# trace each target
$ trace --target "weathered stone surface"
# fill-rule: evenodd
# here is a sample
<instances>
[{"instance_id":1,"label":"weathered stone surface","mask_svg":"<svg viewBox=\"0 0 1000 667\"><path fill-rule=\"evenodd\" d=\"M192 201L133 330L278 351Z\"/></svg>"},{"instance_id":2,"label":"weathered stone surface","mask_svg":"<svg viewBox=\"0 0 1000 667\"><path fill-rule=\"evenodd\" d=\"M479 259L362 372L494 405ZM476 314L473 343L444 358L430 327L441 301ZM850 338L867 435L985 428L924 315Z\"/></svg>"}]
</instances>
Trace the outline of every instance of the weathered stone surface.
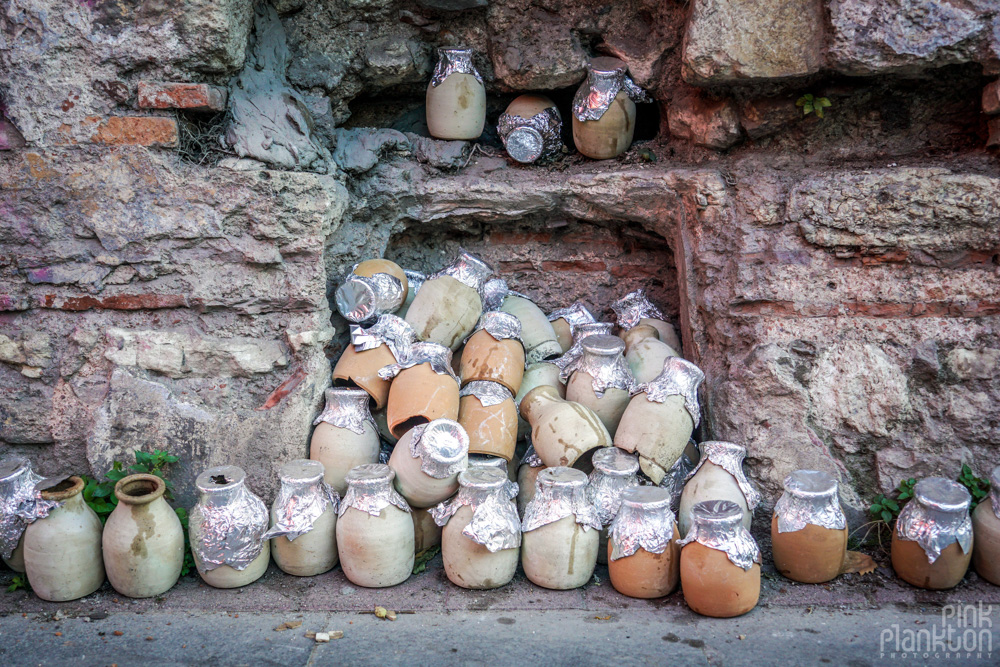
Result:
<instances>
[{"instance_id":1,"label":"weathered stone surface","mask_svg":"<svg viewBox=\"0 0 1000 667\"><path fill-rule=\"evenodd\" d=\"M1000 146L1000 117L998 117L989 119L987 126L988 126L988 136L986 146L993 148Z\"/></svg>"},{"instance_id":2,"label":"weathered stone surface","mask_svg":"<svg viewBox=\"0 0 1000 667\"><path fill-rule=\"evenodd\" d=\"M585 75L585 65L589 59L572 24L559 15L539 7L523 8L515 4L497 3L489 8L489 20L491 31L491 43L490 54L494 70L504 89L512 91L547 90L567 87L581 82Z\"/></svg>"},{"instance_id":3,"label":"weathered stone surface","mask_svg":"<svg viewBox=\"0 0 1000 667\"><path fill-rule=\"evenodd\" d=\"M769 0L748 4L732 0L693 0L684 40L683 53L683 74L686 81L701 85L734 82L802 77L819 71L822 64L823 34L823 9L821 0Z\"/></svg>"},{"instance_id":4,"label":"weathered stone surface","mask_svg":"<svg viewBox=\"0 0 1000 667\"><path fill-rule=\"evenodd\" d=\"M730 99L714 100L693 95L685 95L674 100L668 109L668 121L670 132L673 136L689 140L696 145L719 150L724 150L736 144L741 138L739 118L734 104Z\"/></svg>"},{"instance_id":5,"label":"weathered stone surface","mask_svg":"<svg viewBox=\"0 0 1000 667\"><path fill-rule=\"evenodd\" d=\"M224 111L226 107L227 91L221 87L204 84L140 81L138 86L137 101L139 108L162 109L181 109L193 111Z\"/></svg>"},{"instance_id":6,"label":"weathered stone surface","mask_svg":"<svg viewBox=\"0 0 1000 667\"><path fill-rule=\"evenodd\" d=\"M392 151L408 153L411 147L405 135L397 130L360 128L358 129L337 129L334 134L336 145L333 155L334 160L340 168L352 174L364 173L374 167L387 152Z\"/></svg>"},{"instance_id":7,"label":"weathered stone surface","mask_svg":"<svg viewBox=\"0 0 1000 667\"><path fill-rule=\"evenodd\" d=\"M489 4L487 0L417 0L417 4L422 7L433 10L453 12L485 7Z\"/></svg>"},{"instance_id":8,"label":"weathered stone surface","mask_svg":"<svg viewBox=\"0 0 1000 667\"><path fill-rule=\"evenodd\" d=\"M982 109L985 114L990 115L995 115L1000 114L1000 81L993 81L986 85L983 90L982 101Z\"/></svg>"},{"instance_id":9,"label":"weathered stone surface","mask_svg":"<svg viewBox=\"0 0 1000 667\"><path fill-rule=\"evenodd\" d=\"M755 140L768 136L786 128L802 117L802 110L795 105L795 97L776 97L758 98L747 101L740 105L739 113L741 126L748 137Z\"/></svg>"},{"instance_id":10,"label":"weathered stone surface","mask_svg":"<svg viewBox=\"0 0 1000 667\"><path fill-rule=\"evenodd\" d=\"M6 119L0 117L0 150L13 150L25 146L25 140L13 123Z\"/></svg>"}]
</instances>

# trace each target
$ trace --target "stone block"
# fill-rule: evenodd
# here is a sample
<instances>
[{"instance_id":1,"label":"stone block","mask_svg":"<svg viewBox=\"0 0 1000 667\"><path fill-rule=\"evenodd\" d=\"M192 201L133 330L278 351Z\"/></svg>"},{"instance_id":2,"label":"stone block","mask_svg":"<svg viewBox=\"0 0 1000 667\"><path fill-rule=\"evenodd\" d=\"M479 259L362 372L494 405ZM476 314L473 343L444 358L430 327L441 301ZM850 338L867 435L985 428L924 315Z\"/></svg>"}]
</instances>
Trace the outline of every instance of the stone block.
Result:
<instances>
[{"instance_id":1,"label":"stone block","mask_svg":"<svg viewBox=\"0 0 1000 667\"><path fill-rule=\"evenodd\" d=\"M987 124L988 132L988 136L986 146L990 148L995 148L1000 147L1000 117L994 117L989 120Z\"/></svg>"},{"instance_id":2,"label":"stone block","mask_svg":"<svg viewBox=\"0 0 1000 667\"><path fill-rule=\"evenodd\" d=\"M756 140L773 134L785 128L799 120L802 116L802 110L795 105L795 99L791 97L768 97L751 99L740 105L740 124L749 138Z\"/></svg>"},{"instance_id":3,"label":"stone block","mask_svg":"<svg viewBox=\"0 0 1000 667\"><path fill-rule=\"evenodd\" d=\"M13 123L6 119L0 116L0 150L12 150L24 147L26 143L23 137Z\"/></svg>"},{"instance_id":4,"label":"stone block","mask_svg":"<svg viewBox=\"0 0 1000 667\"><path fill-rule=\"evenodd\" d=\"M689 140L696 145L719 150L724 150L736 144L741 138L739 119L735 104L729 99L713 100L693 95L687 95L674 100L667 108L668 126L671 134L676 137Z\"/></svg>"},{"instance_id":5,"label":"stone block","mask_svg":"<svg viewBox=\"0 0 1000 667\"><path fill-rule=\"evenodd\" d=\"M991 115L995 115L1000 114L1000 81L993 81L986 85L983 90L982 99L982 108L984 114Z\"/></svg>"},{"instance_id":6,"label":"stone block","mask_svg":"<svg viewBox=\"0 0 1000 667\"><path fill-rule=\"evenodd\" d=\"M156 82L141 81L138 86L137 99L139 108L160 109L180 109L192 111L205 111L220 112L226 109L227 90L207 84Z\"/></svg>"},{"instance_id":7,"label":"stone block","mask_svg":"<svg viewBox=\"0 0 1000 667\"><path fill-rule=\"evenodd\" d=\"M818 72L822 64L823 40L823 8L820 0L766 0L750 3L727 0L693 0L683 46L682 71L686 81L699 85L792 78L805 76Z\"/></svg>"}]
</instances>

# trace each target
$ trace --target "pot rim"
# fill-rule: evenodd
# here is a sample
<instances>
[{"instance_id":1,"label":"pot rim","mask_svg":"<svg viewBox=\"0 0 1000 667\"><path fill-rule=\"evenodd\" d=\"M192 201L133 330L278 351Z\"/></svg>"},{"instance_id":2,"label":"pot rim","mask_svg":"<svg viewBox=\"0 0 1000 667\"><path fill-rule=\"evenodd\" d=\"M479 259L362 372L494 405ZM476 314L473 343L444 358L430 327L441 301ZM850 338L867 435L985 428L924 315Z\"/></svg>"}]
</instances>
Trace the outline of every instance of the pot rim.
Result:
<instances>
[{"instance_id":1,"label":"pot rim","mask_svg":"<svg viewBox=\"0 0 1000 667\"><path fill-rule=\"evenodd\" d=\"M65 482L69 482L73 485L66 489L59 491L54 491L47 489L39 491L43 500L56 501L65 501L81 493L84 487L84 482L81 477L74 475L54 485L57 486Z\"/></svg>"},{"instance_id":2,"label":"pot rim","mask_svg":"<svg viewBox=\"0 0 1000 667\"><path fill-rule=\"evenodd\" d=\"M120 503L124 503L130 505L143 505L148 504L162 497L166 490L166 485L163 479L155 475L149 474L134 474L125 477L118 481L115 486L114 493ZM125 486L136 482L151 482L154 486L154 490L139 496L133 495L125 493Z\"/></svg>"}]
</instances>

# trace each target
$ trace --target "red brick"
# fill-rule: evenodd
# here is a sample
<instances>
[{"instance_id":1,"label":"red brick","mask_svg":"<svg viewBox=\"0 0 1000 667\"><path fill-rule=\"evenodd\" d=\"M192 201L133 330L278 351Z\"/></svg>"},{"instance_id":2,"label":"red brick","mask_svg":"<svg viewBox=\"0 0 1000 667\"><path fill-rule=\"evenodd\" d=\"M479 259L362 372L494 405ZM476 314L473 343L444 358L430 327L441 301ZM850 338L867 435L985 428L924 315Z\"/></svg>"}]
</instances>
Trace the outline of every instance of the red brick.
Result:
<instances>
[{"instance_id":1,"label":"red brick","mask_svg":"<svg viewBox=\"0 0 1000 667\"><path fill-rule=\"evenodd\" d=\"M114 146L157 146L172 147L178 144L178 127L175 119L166 117L116 116L105 118L90 116L77 125L63 124L52 142L56 144L67 144L90 143Z\"/></svg>"},{"instance_id":2,"label":"red brick","mask_svg":"<svg viewBox=\"0 0 1000 667\"><path fill-rule=\"evenodd\" d=\"M1000 81L993 81L983 89L982 100L982 106L983 112L989 115L995 115L1000 114Z\"/></svg>"},{"instance_id":3,"label":"red brick","mask_svg":"<svg viewBox=\"0 0 1000 667\"><path fill-rule=\"evenodd\" d=\"M986 145L988 147L1000 147L1000 115L989 120L988 124L989 134Z\"/></svg>"},{"instance_id":4,"label":"red brick","mask_svg":"<svg viewBox=\"0 0 1000 667\"><path fill-rule=\"evenodd\" d=\"M572 260L570 261L543 261L541 265L542 271L562 271L585 272L592 272L605 271L606 267L605 262L598 260Z\"/></svg>"},{"instance_id":5,"label":"red brick","mask_svg":"<svg viewBox=\"0 0 1000 667\"><path fill-rule=\"evenodd\" d=\"M224 111L226 107L227 91L219 87L206 84L186 83L152 82L139 82L138 91L138 107L145 109L182 109L194 111Z\"/></svg>"},{"instance_id":6,"label":"red brick","mask_svg":"<svg viewBox=\"0 0 1000 667\"><path fill-rule=\"evenodd\" d=\"M69 311L104 310L138 310L174 308L186 308L198 304L196 299L190 299L185 295L169 294L165 295L153 294L138 294L134 295L121 295L98 298L90 296L72 297L60 297L53 295L46 295L40 299L39 307Z\"/></svg>"}]
</instances>

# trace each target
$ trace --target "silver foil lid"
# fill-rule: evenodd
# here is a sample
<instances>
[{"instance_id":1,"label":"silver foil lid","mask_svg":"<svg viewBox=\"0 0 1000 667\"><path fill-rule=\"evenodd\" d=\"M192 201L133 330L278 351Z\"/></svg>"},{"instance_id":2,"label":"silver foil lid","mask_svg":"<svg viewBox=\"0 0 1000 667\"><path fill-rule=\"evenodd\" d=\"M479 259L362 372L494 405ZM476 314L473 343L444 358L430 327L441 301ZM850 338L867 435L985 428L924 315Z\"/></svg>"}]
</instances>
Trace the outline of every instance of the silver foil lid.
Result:
<instances>
[{"instance_id":1,"label":"silver foil lid","mask_svg":"<svg viewBox=\"0 0 1000 667\"><path fill-rule=\"evenodd\" d=\"M452 350L445 346L430 342L416 342L410 348L406 358L383 368L378 371L379 377L385 380L390 380L404 370L427 362L433 371L440 375L447 375L456 381L460 382L452 367Z\"/></svg>"},{"instance_id":2,"label":"silver foil lid","mask_svg":"<svg viewBox=\"0 0 1000 667\"><path fill-rule=\"evenodd\" d=\"M402 283L398 278L386 273L376 273L369 277L349 274L341 285L336 291L334 300L341 315L351 322L362 322L399 309L402 305L406 296Z\"/></svg>"},{"instance_id":3,"label":"silver foil lid","mask_svg":"<svg viewBox=\"0 0 1000 667\"><path fill-rule=\"evenodd\" d=\"M587 496L596 511L602 526L608 526L618 513L622 494L627 488L638 485L638 456L615 447L605 447L597 450L592 459L594 469L590 474L587 489Z\"/></svg>"},{"instance_id":4,"label":"silver foil lid","mask_svg":"<svg viewBox=\"0 0 1000 667\"><path fill-rule=\"evenodd\" d=\"M479 400L483 407L489 407L501 404L507 400L513 400L513 396L505 386L499 383L490 381L471 381L460 390L460 397L469 396L474 396Z\"/></svg>"},{"instance_id":5,"label":"silver foil lid","mask_svg":"<svg viewBox=\"0 0 1000 667\"><path fill-rule=\"evenodd\" d=\"M735 502L724 500L715 500L696 503L691 510L691 524L686 537L677 541L681 547L695 541L706 547L725 552L732 563L746 571L752 568L753 564L761 562L761 555L757 544L742 523L742 509Z\"/></svg>"},{"instance_id":6,"label":"silver foil lid","mask_svg":"<svg viewBox=\"0 0 1000 667\"><path fill-rule=\"evenodd\" d=\"M469 438L465 430L458 422L449 419L441 418L416 426L411 430L410 455L421 460L421 470L430 477L437 479L444 479L457 475L468 467Z\"/></svg>"},{"instance_id":7,"label":"silver foil lid","mask_svg":"<svg viewBox=\"0 0 1000 667\"><path fill-rule=\"evenodd\" d=\"M482 85L483 79L471 61L474 53L473 49L466 47L453 47L451 48L438 48L438 61L432 76L431 83L432 87L436 87L443 83L448 76L454 73L472 74Z\"/></svg>"},{"instance_id":8,"label":"silver foil lid","mask_svg":"<svg viewBox=\"0 0 1000 667\"><path fill-rule=\"evenodd\" d=\"M973 542L972 524L968 510L971 497L965 486L941 477L931 477L920 480L914 487L914 498L902 508L896 523L896 531L899 538L917 542L923 549L930 563L934 563L944 549L952 543L957 542L964 553L970 553Z\"/></svg>"},{"instance_id":9,"label":"silver foil lid","mask_svg":"<svg viewBox=\"0 0 1000 667\"><path fill-rule=\"evenodd\" d=\"M324 482L324 465L318 461L299 459L282 464L279 473L281 485L272 509L274 516L274 525L263 535L264 539L284 537L291 541L311 531L315 523L327 509L332 508L336 513L339 503L339 494Z\"/></svg>"},{"instance_id":10,"label":"silver foil lid","mask_svg":"<svg viewBox=\"0 0 1000 667\"><path fill-rule=\"evenodd\" d=\"M645 392L647 400L659 403L663 402L670 396L676 395L683 396L685 407L692 419L695 429L700 423L700 405L698 399L698 390L705 378L704 373L694 364L679 357L670 356L664 360L663 368L658 376L646 383L634 384L632 390L633 396Z\"/></svg>"},{"instance_id":11,"label":"silver foil lid","mask_svg":"<svg viewBox=\"0 0 1000 667\"><path fill-rule=\"evenodd\" d=\"M520 320L515 316L505 312L496 310L484 312L471 335L466 340L476 333L484 330L497 340L502 340L511 339L520 341L521 331L522 329Z\"/></svg>"},{"instance_id":12,"label":"silver foil lid","mask_svg":"<svg viewBox=\"0 0 1000 667\"><path fill-rule=\"evenodd\" d=\"M472 467L458 475L459 491L455 497L431 509L430 513L438 526L444 527L461 506L470 506L474 516L461 533L475 542L484 546L492 553L505 549L519 548L521 541L521 526L516 507L509 492L509 481L504 473L494 468L482 467Z\"/></svg>"},{"instance_id":13,"label":"silver foil lid","mask_svg":"<svg viewBox=\"0 0 1000 667\"><path fill-rule=\"evenodd\" d=\"M339 428L344 428L360 435L364 433L364 424L368 422L377 429L376 423L370 412L370 398L365 390L354 388L327 388L324 393L326 402L323 410L313 422L314 427L320 423L325 422Z\"/></svg>"},{"instance_id":14,"label":"silver foil lid","mask_svg":"<svg viewBox=\"0 0 1000 667\"><path fill-rule=\"evenodd\" d=\"M416 333L412 326L403 319L391 314L382 314L372 326L364 328L356 324L350 324L351 342L357 352L372 350L383 344L387 346L397 361L405 360L411 347L417 339Z\"/></svg>"},{"instance_id":15,"label":"silver foil lid","mask_svg":"<svg viewBox=\"0 0 1000 667\"><path fill-rule=\"evenodd\" d=\"M359 464L350 470L345 477L348 487L340 503L338 516L343 516L349 507L368 513L373 516L379 516L386 507L392 505L406 512L412 512L406 501L393 487L395 473L388 465L380 463Z\"/></svg>"},{"instance_id":16,"label":"silver foil lid","mask_svg":"<svg viewBox=\"0 0 1000 667\"><path fill-rule=\"evenodd\" d=\"M597 322L596 318L585 305L579 302L575 302L571 306L552 311L548 316L548 320L551 322L561 319L565 320L570 326L571 333L575 332L576 327L583 324L588 324Z\"/></svg>"},{"instance_id":17,"label":"silver foil lid","mask_svg":"<svg viewBox=\"0 0 1000 667\"><path fill-rule=\"evenodd\" d=\"M494 272L488 264L478 257L460 248L458 257L452 264L429 277L429 280L447 275L475 290L482 295L482 291L486 283Z\"/></svg>"},{"instance_id":18,"label":"silver foil lid","mask_svg":"<svg viewBox=\"0 0 1000 667\"><path fill-rule=\"evenodd\" d=\"M589 336L598 335L610 335L614 327L614 323L596 322L579 324L572 329L573 344L563 355L550 361L560 369L560 377L565 382L573 370L569 368L583 355L582 341Z\"/></svg>"},{"instance_id":19,"label":"silver foil lid","mask_svg":"<svg viewBox=\"0 0 1000 667\"><path fill-rule=\"evenodd\" d=\"M611 561L633 555L640 547L648 552L658 554L663 553L669 546L674 535L676 520L671 507L671 493L665 489L653 486L633 486L623 490L621 497L621 506L609 529L609 540L612 544Z\"/></svg>"},{"instance_id":20,"label":"silver foil lid","mask_svg":"<svg viewBox=\"0 0 1000 667\"><path fill-rule=\"evenodd\" d=\"M516 498L518 493L518 484L509 480L508 473L509 475L508 463L505 458L484 454L470 454L468 468L479 467L492 469L500 471L508 479L507 488L507 493L511 499Z\"/></svg>"},{"instance_id":21,"label":"silver foil lid","mask_svg":"<svg viewBox=\"0 0 1000 667\"><path fill-rule=\"evenodd\" d=\"M846 529L846 518L839 502L837 480L827 473L821 471L803 470L796 470L784 479L784 492L777 502L774 509L779 533L796 532L802 530L809 524L835 530Z\"/></svg>"},{"instance_id":22,"label":"silver foil lid","mask_svg":"<svg viewBox=\"0 0 1000 667\"><path fill-rule=\"evenodd\" d=\"M581 341L582 353L580 357L561 371L561 376L579 372L589 374L594 393L600 399L608 388L618 388L628 392L632 391L635 382L624 356L625 344L619 337L610 335L591 335Z\"/></svg>"},{"instance_id":23,"label":"silver foil lid","mask_svg":"<svg viewBox=\"0 0 1000 667\"><path fill-rule=\"evenodd\" d=\"M993 512L1000 519L1000 466L996 466L992 471L990 479L991 483L990 490L990 496Z\"/></svg>"},{"instance_id":24,"label":"silver foil lid","mask_svg":"<svg viewBox=\"0 0 1000 667\"><path fill-rule=\"evenodd\" d=\"M752 513L761 501L761 495L753 486L745 475L742 466L746 453L745 448L737 444L723 441L706 441L699 444L701 457L697 465L688 476L687 481L694 477L703 465L708 461L722 468L735 479L746 500L749 509Z\"/></svg>"},{"instance_id":25,"label":"silver foil lid","mask_svg":"<svg viewBox=\"0 0 1000 667\"><path fill-rule=\"evenodd\" d=\"M561 137L562 129L562 119L558 109L553 105L527 119L514 114L502 113L498 121L498 133L509 155L516 161L527 164L554 157L560 153L563 146Z\"/></svg>"},{"instance_id":26,"label":"silver foil lid","mask_svg":"<svg viewBox=\"0 0 1000 667\"><path fill-rule=\"evenodd\" d=\"M525 509L522 528L525 533L572 515L577 523L583 526L585 531L589 528L599 530L603 527L596 510L589 502L586 492L588 478L583 472L567 467L560 466L543 469L538 475L536 481L536 493Z\"/></svg>"},{"instance_id":27,"label":"silver foil lid","mask_svg":"<svg viewBox=\"0 0 1000 667\"><path fill-rule=\"evenodd\" d=\"M427 279L427 277L424 273L411 270L404 270L404 274L407 278L408 284L408 292L412 292L415 296L418 293L420 288Z\"/></svg>"},{"instance_id":28,"label":"silver foil lid","mask_svg":"<svg viewBox=\"0 0 1000 667\"><path fill-rule=\"evenodd\" d=\"M509 287L505 280L501 278L492 278L485 282L480 292L483 303L483 310L487 312L494 312L500 309L504 300L510 292Z\"/></svg>"},{"instance_id":29,"label":"silver foil lid","mask_svg":"<svg viewBox=\"0 0 1000 667\"><path fill-rule=\"evenodd\" d=\"M587 80L578 90L573 101L573 112L578 121L599 120L610 107L618 93L623 90L635 102L652 102L652 99L626 75L627 67L626 63L616 58L606 57L593 58L587 66L588 72Z\"/></svg>"},{"instance_id":30,"label":"silver foil lid","mask_svg":"<svg viewBox=\"0 0 1000 667\"><path fill-rule=\"evenodd\" d=\"M26 527L38 519L47 517L50 511L60 505L58 501L42 500L34 487L44 479L32 470L30 462L23 457L15 456L0 461L0 556L6 559L10 559L20 540Z\"/></svg>"},{"instance_id":31,"label":"silver foil lid","mask_svg":"<svg viewBox=\"0 0 1000 667\"><path fill-rule=\"evenodd\" d=\"M624 330L630 329L638 324L641 319L648 318L664 320L664 316L660 310L648 300L645 294L645 290L641 288L627 294L612 304L612 308L616 315L619 327Z\"/></svg>"},{"instance_id":32,"label":"silver foil lid","mask_svg":"<svg viewBox=\"0 0 1000 667\"><path fill-rule=\"evenodd\" d=\"M260 555L264 542L264 534L268 530L269 514L264 502L246 487L244 471L236 466L221 466L207 469L198 476L195 483L201 495L199 501L191 510L190 517L191 549L199 559L199 567L204 571L211 571L220 566L227 565L237 570L244 570Z\"/></svg>"},{"instance_id":33,"label":"silver foil lid","mask_svg":"<svg viewBox=\"0 0 1000 667\"><path fill-rule=\"evenodd\" d=\"M676 512L679 508L679 503L686 480L694 470L697 464L689 455L686 449L666 473L659 486L666 489L671 492L672 498L672 507ZM694 447L696 451L700 451L698 446L692 438L690 442Z\"/></svg>"},{"instance_id":34,"label":"silver foil lid","mask_svg":"<svg viewBox=\"0 0 1000 667\"><path fill-rule=\"evenodd\" d=\"M544 464L536 452L532 444L529 442L528 446L521 460L521 465L527 465L535 468L544 467Z\"/></svg>"}]
</instances>

